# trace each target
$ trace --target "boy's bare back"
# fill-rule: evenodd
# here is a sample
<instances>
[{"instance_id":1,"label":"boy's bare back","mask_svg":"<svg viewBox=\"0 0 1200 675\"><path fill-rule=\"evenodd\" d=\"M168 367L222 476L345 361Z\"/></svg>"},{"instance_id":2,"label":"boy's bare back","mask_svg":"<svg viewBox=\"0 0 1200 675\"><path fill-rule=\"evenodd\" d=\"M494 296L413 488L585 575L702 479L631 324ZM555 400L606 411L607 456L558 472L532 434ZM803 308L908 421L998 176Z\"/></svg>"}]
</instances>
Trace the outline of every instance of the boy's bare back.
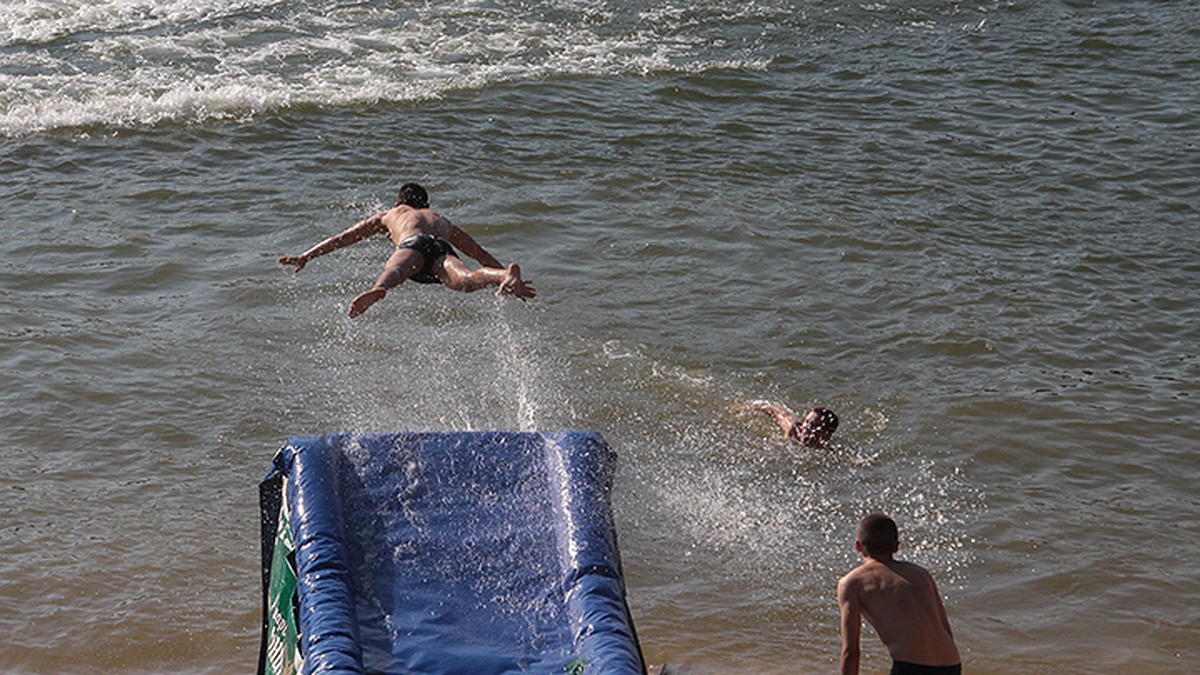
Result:
<instances>
[{"instance_id":1,"label":"boy's bare back","mask_svg":"<svg viewBox=\"0 0 1200 675\"><path fill-rule=\"evenodd\" d=\"M893 658L892 675L932 672L961 675L960 658L937 586L929 572L916 564L895 560L893 556L899 547L899 532L894 520L881 513L872 513L863 518L859 525L855 545L863 560L862 564L839 580L837 594L841 617L842 650L840 662L842 675L858 675L860 663L861 620L866 617Z\"/></svg>"},{"instance_id":2,"label":"boy's bare back","mask_svg":"<svg viewBox=\"0 0 1200 675\"><path fill-rule=\"evenodd\" d=\"M870 623L895 660L928 665L951 665L959 663L960 659L935 582L928 572L916 564L893 560L886 563L875 560L869 560L845 576L839 584L839 600L857 605L863 615Z\"/></svg>"}]
</instances>

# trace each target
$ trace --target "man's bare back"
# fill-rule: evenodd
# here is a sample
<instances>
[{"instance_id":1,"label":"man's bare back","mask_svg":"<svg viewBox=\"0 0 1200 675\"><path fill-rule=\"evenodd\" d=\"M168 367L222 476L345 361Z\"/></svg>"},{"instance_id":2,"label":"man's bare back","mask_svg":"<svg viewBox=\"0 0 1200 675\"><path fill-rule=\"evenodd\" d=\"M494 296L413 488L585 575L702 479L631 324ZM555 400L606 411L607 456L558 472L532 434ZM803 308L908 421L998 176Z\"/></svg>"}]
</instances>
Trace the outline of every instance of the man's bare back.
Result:
<instances>
[{"instance_id":1,"label":"man's bare back","mask_svg":"<svg viewBox=\"0 0 1200 675\"><path fill-rule=\"evenodd\" d=\"M894 660L893 672L903 672L903 666L910 665L950 669L959 667L960 658L936 583L928 571L918 565L893 559L892 555L898 546L894 538L881 549L863 545L860 525L860 539L855 545L863 557L863 563L843 577L838 584L838 601L841 612L842 648L842 673L858 673L860 652L861 618L865 618L873 627ZM889 519L878 513L864 519L864 526L873 518Z\"/></svg>"},{"instance_id":2,"label":"man's bare back","mask_svg":"<svg viewBox=\"0 0 1200 675\"><path fill-rule=\"evenodd\" d=\"M450 241L452 236L452 223L440 214L430 209L416 209L407 205L402 204L378 215L381 224L386 228L393 243L398 245L411 237L421 234L429 234Z\"/></svg>"}]
</instances>

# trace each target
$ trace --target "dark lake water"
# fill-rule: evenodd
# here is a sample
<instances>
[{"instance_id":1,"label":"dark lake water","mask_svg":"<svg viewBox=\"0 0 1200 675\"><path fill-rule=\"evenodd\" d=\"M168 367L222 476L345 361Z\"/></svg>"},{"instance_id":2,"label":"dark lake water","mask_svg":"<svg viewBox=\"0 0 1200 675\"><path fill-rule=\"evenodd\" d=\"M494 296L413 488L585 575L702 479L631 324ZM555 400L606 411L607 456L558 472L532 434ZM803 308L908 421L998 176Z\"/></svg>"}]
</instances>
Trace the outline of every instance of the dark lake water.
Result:
<instances>
[{"instance_id":1,"label":"dark lake water","mask_svg":"<svg viewBox=\"0 0 1200 675\"><path fill-rule=\"evenodd\" d=\"M839 647L834 584L854 563L854 525L867 510L887 510L901 525L902 555L934 572L970 672L1188 672L1197 655L1200 538L1195 383L1200 377L1200 186L1200 4L1192 2L656 2L271 2L34 0L0 8L0 362L1 477L0 670L7 672L246 672L257 659L259 610L257 483L287 436L333 431L597 429L621 455L614 504L632 609L647 659L713 674L832 672ZM504 261L519 261L542 295L529 304L406 284L354 322L344 309L376 276L390 248L381 238L319 259L294 276L275 263L381 209L407 179L425 183L436 207ZM831 452L789 447L769 421L731 410L753 398L833 407L843 420ZM887 654L868 633L864 669L883 672Z\"/></svg>"}]
</instances>

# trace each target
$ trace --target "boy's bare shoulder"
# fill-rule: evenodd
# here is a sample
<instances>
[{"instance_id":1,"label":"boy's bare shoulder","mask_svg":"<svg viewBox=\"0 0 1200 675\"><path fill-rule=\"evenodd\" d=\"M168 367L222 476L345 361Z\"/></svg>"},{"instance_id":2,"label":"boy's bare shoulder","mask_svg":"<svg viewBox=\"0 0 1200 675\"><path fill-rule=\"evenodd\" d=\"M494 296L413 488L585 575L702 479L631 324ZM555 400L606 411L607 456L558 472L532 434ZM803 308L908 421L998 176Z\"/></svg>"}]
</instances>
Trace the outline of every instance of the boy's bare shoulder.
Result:
<instances>
[{"instance_id":1,"label":"boy's bare shoulder","mask_svg":"<svg viewBox=\"0 0 1200 675\"><path fill-rule=\"evenodd\" d=\"M901 576L913 582L928 582L932 581L932 574L926 569L918 564L905 561L893 561L894 571Z\"/></svg>"},{"instance_id":2,"label":"boy's bare shoulder","mask_svg":"<svg viewBox=\"0 0 1200 675\"><path fill-rule=\"evenodd\" d=\"M839 591L846 590L846 591L853 590L860 588L864 579L872 575L872 571L866 563L852 569L840 578L838 584Z\"/></svg>"}]
</instances>

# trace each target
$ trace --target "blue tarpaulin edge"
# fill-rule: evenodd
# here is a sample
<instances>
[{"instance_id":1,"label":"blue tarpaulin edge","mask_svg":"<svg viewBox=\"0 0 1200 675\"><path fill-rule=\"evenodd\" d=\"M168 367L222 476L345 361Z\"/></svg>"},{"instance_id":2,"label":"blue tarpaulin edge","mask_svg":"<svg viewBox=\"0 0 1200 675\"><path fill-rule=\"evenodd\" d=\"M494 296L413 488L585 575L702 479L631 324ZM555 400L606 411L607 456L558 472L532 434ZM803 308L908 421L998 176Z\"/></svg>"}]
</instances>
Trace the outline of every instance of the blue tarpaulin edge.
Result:
<instances>
[{"instance_id":1,"label":"blue tarpaulin edge","mask_svg":"<svg viewBox=\"0 0 1200 675\"><path fill-rule=\"evenodd\" d=\"M270 470L259 486L263 539L264 620L271 550L283 489L296 516L290 521L295 542L301 645L305 672L364 672L355 611L354 568L347 545L338 466L345 448L386 448L409 442L457 445L492 444L488 451L504 452L506 446L540 444L547 493L562 572L556 597L561 597L575 652L574 673L646 673L626 598L615 532L608 503L616 456L597 432L567 431L554 433L514 432L435 432L379 435L334 434L290 439L276 456Z\"/></svg>"}]
</instances>

